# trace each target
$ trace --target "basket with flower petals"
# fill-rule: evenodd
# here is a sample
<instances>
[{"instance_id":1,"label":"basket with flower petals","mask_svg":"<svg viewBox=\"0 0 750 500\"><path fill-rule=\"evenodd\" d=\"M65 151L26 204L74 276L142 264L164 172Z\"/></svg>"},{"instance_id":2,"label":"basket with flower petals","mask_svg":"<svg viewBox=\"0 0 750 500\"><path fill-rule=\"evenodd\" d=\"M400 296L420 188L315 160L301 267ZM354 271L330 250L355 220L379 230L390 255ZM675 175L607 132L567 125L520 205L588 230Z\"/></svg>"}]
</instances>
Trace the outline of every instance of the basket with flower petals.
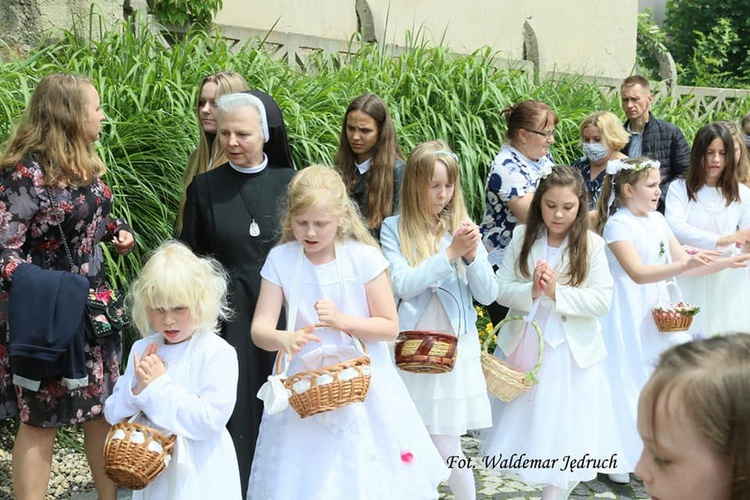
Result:
<instances>
[{"instance_id":1,"label":"basket with flower petals","mask_svg":"<svg viewBox=\"0 0 750 500\"><path fill-rule=\"evenodd\" d=\"M652 308L652 316L659 331L663 333L669 333L689 330L694 317L700 311L699 307L690 305L684 302L679 287L672 281L668 281L666 287L673 287L678 297L678 301L674 304L657 306L659 307Z\"/></svg>"}]
</instances>

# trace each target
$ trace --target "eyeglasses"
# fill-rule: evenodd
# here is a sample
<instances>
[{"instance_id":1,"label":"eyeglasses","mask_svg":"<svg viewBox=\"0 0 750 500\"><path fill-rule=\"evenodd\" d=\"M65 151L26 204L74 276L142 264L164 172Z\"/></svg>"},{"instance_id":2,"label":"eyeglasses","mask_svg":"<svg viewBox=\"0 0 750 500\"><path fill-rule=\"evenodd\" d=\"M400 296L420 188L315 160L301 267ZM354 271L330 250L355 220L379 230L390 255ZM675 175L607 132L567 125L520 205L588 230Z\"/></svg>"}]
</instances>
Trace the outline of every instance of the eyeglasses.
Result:
<instances>
[{"instance_id":1,"label":"eyeglasses","mask_svg":"<svg viewBox=\"0 0 750 500\"><path fill-rule=\"evenodd\" d=\"M536 134L545 138L549 138L553 136L555 133L555 128L550 131L541 131L530 129L524 129L530 132Z\"/></svg>"}]
</instances>

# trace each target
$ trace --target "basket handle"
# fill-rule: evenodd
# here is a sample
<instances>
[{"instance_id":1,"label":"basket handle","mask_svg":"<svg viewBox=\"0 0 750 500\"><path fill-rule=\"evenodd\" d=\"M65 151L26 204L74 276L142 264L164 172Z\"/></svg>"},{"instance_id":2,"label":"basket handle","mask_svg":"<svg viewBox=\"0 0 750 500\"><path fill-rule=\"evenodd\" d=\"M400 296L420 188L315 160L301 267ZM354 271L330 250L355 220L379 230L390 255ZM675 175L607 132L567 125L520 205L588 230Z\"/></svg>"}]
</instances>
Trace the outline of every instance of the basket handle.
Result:
<instances>
[{"instance_id":1,"label":"basket handle","mask_svg":"<svg viewBox=\"0 0 750 500\"><path fill-rule=\"evenodd\" d=\"M274 373L278 376L282 376L282 378L286 378L289 362L287 352L279 350L277 354L274 366ZM369 351L365 343L358 338L347 333L345 334L351 338L355 346L361 354L369 358Z\"/></svg>"},{"instance_id":2,"label":"basket handle","mask_svg":"<svg viewBox=\"0 0 750 500\"><path fill-rule=\"evenodd\" d=\"M544 346L543 334L541 329L537 322L534 319L530 318L531 312L526 316L515 315L507 317L498 323L493 329L492 333L486 336L481 349L491 355L488 351L490 339L494 335L498 335L501 328L506 324L512 321L523 321L531 325L534 329L537 335L539 348L538 349L537 359L535 364L531 371L527 374L530 382L534 383L538 382L537 378L537 374L541 366L543 356ZM532 307L532 311L535 313L538 307L535 303L535 307Z\"/></svg>"},{"instance_id":3,"label":"basket handle","mask_svg":"<svg viewBox=\"0 0 750 500\"><path fill-rule=\"evenodd\" d=\"M680 288L677 283L673 280L665 280L665 286L667 293L667 300L671 300L670 290L674 289L677 299L676 303L683 302L683 296ZM662 295L660 293L659 302L659 306L666 308L670 308L672 304L664 304L662 299Z\"/></svg>"}]
</instances>

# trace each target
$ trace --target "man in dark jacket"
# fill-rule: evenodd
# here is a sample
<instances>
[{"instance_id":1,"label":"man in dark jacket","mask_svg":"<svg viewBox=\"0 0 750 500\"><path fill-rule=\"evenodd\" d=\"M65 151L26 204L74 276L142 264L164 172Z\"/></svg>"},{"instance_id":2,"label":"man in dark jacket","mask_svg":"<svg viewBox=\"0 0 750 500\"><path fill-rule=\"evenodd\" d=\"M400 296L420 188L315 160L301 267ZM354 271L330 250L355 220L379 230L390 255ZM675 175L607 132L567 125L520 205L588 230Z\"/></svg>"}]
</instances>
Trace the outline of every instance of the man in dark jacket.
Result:
<instances>
[{"instance_id":1,"label":"man in dark jacket","mask_svg":"<svg viewBox=\"0 0 750 500\"><path fill-rule=\"evenodd\" d=\"M650 106L653 100L648 81L640 75L634 75L625 79L621 86L621 98L622 108L627 118L624 126L631 135L629 143L623 148L622 152L630 157L645 156L659 161L661 165L661 188L662 192L658 210L663 213L664 209L664 202L668 185L672 180L682 175L687 170L690 160L690 149L681 130L673 124L653 117L650 111Z\"/></svg>"}]
</instances>

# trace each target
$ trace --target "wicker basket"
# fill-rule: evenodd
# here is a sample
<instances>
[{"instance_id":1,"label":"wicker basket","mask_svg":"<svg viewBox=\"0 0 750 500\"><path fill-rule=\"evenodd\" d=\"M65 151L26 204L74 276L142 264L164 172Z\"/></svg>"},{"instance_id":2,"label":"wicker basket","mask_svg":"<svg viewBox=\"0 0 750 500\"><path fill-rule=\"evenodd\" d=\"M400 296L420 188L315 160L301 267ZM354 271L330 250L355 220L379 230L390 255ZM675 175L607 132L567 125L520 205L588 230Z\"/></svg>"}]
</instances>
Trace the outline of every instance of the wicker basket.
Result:
<instances>
[{"instance_id":1,"label":"wicker basket","mask_svg":"<svg viewBox=\"0 0 750 500\"><path fill-rule=\"evenodd\" d=\"M693 317L699 310L698 308L684 303L681 292L677 284L672 281L667 281L667 288L673 287L676 293L678 299L677 303L670 305L658 307L652 309L652 316L659 331L663 333L670 333L688 330L692 323Z\"/></svg>"},{"instance_id":2,"label":"wicker basket","mask_svg":"<svg viewBox=\"0 0 750 500\"><path fill-rule=\"evenodd\" d=\"M428 331L411 330L400 333L395 348L395 362L399 369L410 372L428 374L438 374L448 372L452 370L455 362L457 350L457 337L451 334Z\"/></svg>"},{"instance_id":3,"label":"wicker basket","mask_svg":"<svg viewBox=\"0 0 750 500\"><path fill-rule=\"evenodd\" d=\"M114 482L119 485L132 490L140 490L144 488L160 474L168 465L172 456L176 436L166 437L151 427L135 422L131 419L113 425L108 432L104 450L105 468L106 475Z\"/></svg>"},{"instance_id":4,"label":"wicker basket","mask_svg":"<svg viewBox=\"0 0 750 500\"><path fill-rule=\"evenodd\" d=\"M303 418L339 408L352 403L365 401L371 380L370 367L370 359L366 346L357 339L353 338L363 355L346 361L315 370L300 372L290 376L283 381L284 385L290 392L289 402L298 414ZM294 390L294 385L300 381L309 383L309 388L302 392L298 393ZM276 368L277 375L281 373L282 355L277 357ZM330 378L330 382L321 384L321 378L326 379Z\"/></svg>"},{"instance_id":5,"label":"wicker basket","mask_svg":"<svg viewBox=\"0 0 750 500\"><path fill-rule=\"evenodd\" d=\"M488 352L490 340L506 323L513 321L527 321L523 316L509 316L496 325L492 333L486 337L483 343L480 358L488 390L490 394L505 402L511 401L523 392L528 390L538 383L537 374L541 366L542 360L544 343L541 329L535 320L530 323L534 328L537 334L539 343L539 349L536 363L531 372L526 373L507 362L500 359Z\"/></svg>"}]
</instances>

